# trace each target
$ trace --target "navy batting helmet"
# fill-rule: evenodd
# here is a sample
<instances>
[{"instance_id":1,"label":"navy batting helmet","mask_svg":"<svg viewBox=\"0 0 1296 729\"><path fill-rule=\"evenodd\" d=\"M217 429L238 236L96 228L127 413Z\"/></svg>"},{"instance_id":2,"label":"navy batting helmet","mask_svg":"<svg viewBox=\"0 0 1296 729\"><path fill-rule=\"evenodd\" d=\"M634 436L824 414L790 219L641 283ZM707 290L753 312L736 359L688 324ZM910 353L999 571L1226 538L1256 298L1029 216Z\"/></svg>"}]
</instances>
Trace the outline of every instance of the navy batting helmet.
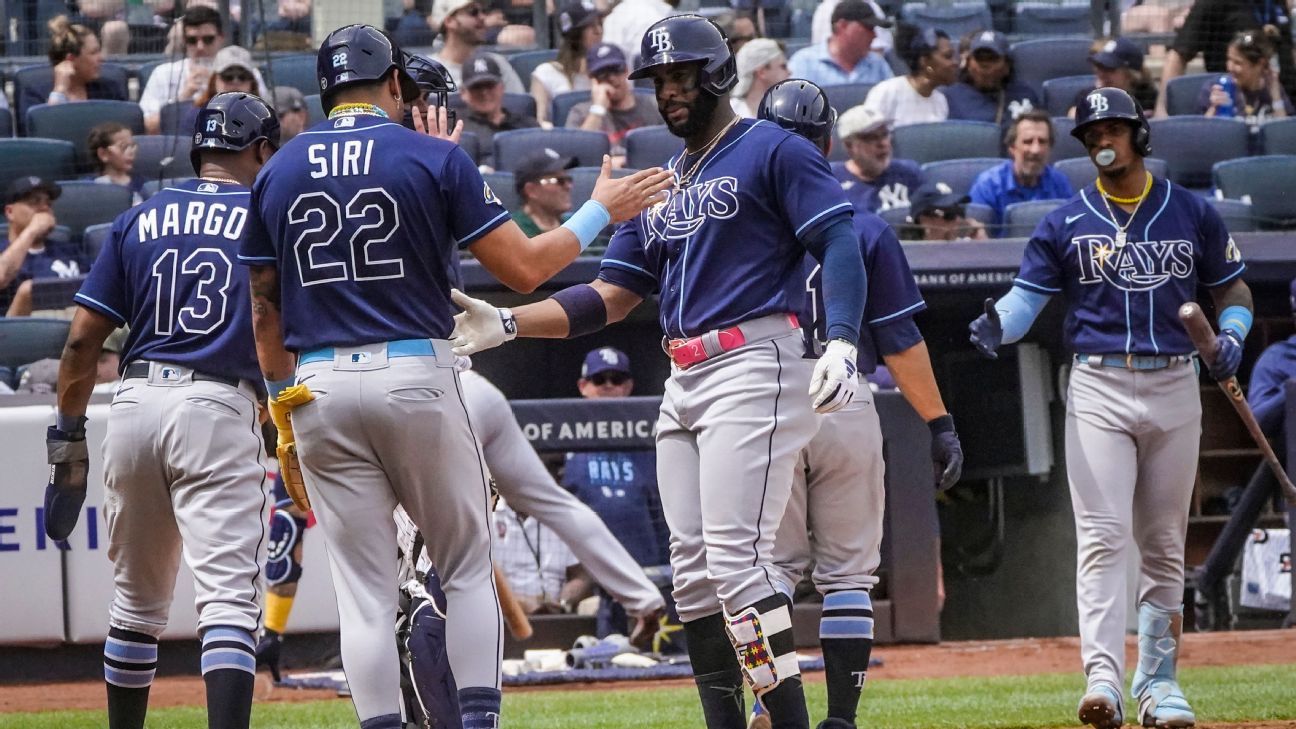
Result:
<instances>
[{"instance_id":1,"label":"navy batting helmet","mask_svg":"<svg viewBox=\"0 0 1296 729\"><path fill-rule=\"evenodd\" d=\"M649 77L654 68L672 64L691 63L703 63L699 75L699 86L713 95L722 96L728 93L737 82L736 61L723 33L715 23L699 15L686 14L667 17L651 25L642 38L638 63L629 78L637 79Z\"/></svg>"},{"instance_id":2,"label":"navy batting helmet","mask_svg":"<svg viewBox=\"0 0 1296 729\"><path fill-rule=\"evenodd\" d=\"M821 146L829 139L837 118L837 112L830 106L826 93L814 83L801 79L790 79L778 83L768 89L758 105L757 117L777 124L783 128L801 135Z\"/></svg>"},{"instance_id":3,"label":"navy batting helmet","mask_svg":"<svg viewBox=\"0 0 1296 729\"><path fill-rule=\"evenodd\" d=\"M201 152L208 150L241 151L258 141L264 139L277 149L280 143L280 125L275 111L257 96L243 92L224 92L215 96L199 111L195 124L190 158L195 174L199 173Z\"/></svg>"},{"instance_id":4,"label":"navy batting helmet","mask_svg":"<svg viewBox=\"0 0 1296 729\"><path fill-rule=\"evenodd\" d=\"M405 68L406 55L389 35L373 26L356 24L342 27L330 33L318 49L316 66L322 104L326 113L335 105L331 99L338 89L357 83L380 81L395 67L397 71L403 97L410 99L416 98L420 92Z\"/></svg>"},{"instance_id":5,"label":"navy batting helmet","mask_svg":"<svg viewBox=\"0 0 1296 729\"><path fill-rule=\"evenodd\" d=\"M1085 128L1091 124L1105 119L1116 119L1126 121L1134 128L1133 145L1135 152L1144 157L1149 156L1151 152L1150 139L1150 127L1138 102L1122 89L1111 87L1094 89L1076 107L1075 119L1076 123L1070 134L1083 142Z\"/></svg>"}]
</instances>

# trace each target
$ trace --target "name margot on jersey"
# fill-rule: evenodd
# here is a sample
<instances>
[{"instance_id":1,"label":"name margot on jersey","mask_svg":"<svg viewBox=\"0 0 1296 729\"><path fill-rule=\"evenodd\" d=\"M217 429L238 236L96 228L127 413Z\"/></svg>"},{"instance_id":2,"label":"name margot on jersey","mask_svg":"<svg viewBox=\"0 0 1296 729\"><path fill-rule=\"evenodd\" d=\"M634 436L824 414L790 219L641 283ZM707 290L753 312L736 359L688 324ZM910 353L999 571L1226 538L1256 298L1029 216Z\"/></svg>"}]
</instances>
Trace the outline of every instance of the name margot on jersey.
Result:
<instances>
[{"instance_id":1,"label":"name margot on jersey","mask_svg":"<svg viewBox=\"0 0 1296 729\"><path fill-rule=\"evenodd\" d=\"M240 239L247 219L247 207L201 200L168 203L164 206L151 208L140 214L137 219L136 231L139 242L144 243L163 237L186 235L200 235L217 236L236 241ZM159 210L161 210L161 222L159 226Z\"/></svg>"}]
</instances>

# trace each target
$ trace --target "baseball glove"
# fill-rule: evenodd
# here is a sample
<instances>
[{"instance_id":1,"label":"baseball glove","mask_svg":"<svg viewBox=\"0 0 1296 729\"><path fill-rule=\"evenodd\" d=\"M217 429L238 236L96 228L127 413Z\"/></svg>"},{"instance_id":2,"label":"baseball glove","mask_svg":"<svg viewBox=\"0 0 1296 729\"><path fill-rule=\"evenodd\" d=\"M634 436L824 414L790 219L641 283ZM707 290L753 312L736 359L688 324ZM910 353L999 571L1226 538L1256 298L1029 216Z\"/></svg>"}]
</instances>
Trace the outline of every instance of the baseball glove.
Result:
<instances>
[{"instance_id":1,"label":"baseball glove","mask_svg":"<svg viewBox=\"0 0 1296 729\"><path fill-rule=\"evenodd\" d=\"M291 420L291 412L293 408L314 400L314 396L306 385L297 384L283 390L278 397L269 400L268 406L271 418L277 430L278 442L276 450L285 489L295 505L304 512L311 509L297 454Z\"/></svg>"}]
</instances>

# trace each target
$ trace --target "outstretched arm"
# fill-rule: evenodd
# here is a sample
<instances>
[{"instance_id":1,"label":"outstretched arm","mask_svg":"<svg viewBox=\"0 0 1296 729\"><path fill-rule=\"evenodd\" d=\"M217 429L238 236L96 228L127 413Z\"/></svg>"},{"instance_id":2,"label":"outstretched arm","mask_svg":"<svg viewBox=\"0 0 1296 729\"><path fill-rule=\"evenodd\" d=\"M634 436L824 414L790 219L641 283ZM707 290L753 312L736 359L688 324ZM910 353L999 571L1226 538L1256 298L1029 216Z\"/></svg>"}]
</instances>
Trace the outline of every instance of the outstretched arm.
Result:
<instances>
[{"instance_id":1,"label":"outstretched arm","mask_svg":"<svg viewBox=\"0 0 1296 729\"><path fill-rule=\"evenodd\" d=\"M497 308L482 300L473 298L456 290L452 292L452 300L465 310L455 316L455 329L451 336L454 354L465 356L498 346L516 337L561 339L578 336L600 330L608 324L620 321L643 300L638 294L615 284L600 280L570 287L545 300L513 309Z\"/></svg>"}]
</instances>

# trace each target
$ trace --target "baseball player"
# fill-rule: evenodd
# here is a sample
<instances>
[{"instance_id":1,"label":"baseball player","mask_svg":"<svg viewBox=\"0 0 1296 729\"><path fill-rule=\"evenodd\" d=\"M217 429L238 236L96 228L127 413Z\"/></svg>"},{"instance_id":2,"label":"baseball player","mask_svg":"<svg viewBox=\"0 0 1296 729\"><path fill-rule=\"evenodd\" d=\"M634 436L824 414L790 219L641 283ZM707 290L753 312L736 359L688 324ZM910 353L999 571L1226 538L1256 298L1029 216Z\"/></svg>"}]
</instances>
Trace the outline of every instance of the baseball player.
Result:
<instances>
[{"instance_id":1,"label":"baseball player","mask_svg":"<svg viewBox=\"0 0 1296 729\"><path fill-rule=\"evenodd\" d=\"M265 555L266 481L258 419L258 381L248 284L233 265L248 216L249 186L280 141L276 113L256 96L236 92L216 95L198 114L191 159L198 178L166 189L118 217L95 265L75 298L78 307L60 367L56 424L47 433L52 476L46 496L48 534L64 539L73 527L84 495L88 455L85 442L85 412L102 343L117 326L130 325L119 386L112 402L104 446L105 508L115 588L104 655L110 728L142 729L158 657L158 637L165 628L181 553L194 574L210 728L248 728L254 680L253 636L260 619L259 572Z\"/></svg>"},{"instance_id":2,"label":"baseball player","mask_svg":"<svg viewBox=\"0 0 1296 729\"><path fill-rule=\"evenodd\" d=\"M858 209L852 219L870 281L861 330L857 365L862 387L853 402L826 417L817 435L801 453L787 510L775 540L774 561L786 572L790 592L813 563L813 583L824 597L819 636L825 662L829 714L818 729L852 729L874 639L870 589L878 583L874 573L879 565L885 503L882 434L873 396L864 378L876 369L880 355L904 396L930 428L936 487L949 489L960 477L963 459L961 445L937 387L926 345L912 317L926 308L894 231L878 216ZM759 104L757 116L808 138L827 155L836 116L823 90L809 81L793 79L772 86ZM825 322L822 299L822 270L818 262L808 258L807 292L808 348L822 346Z\"/></svg>"},{"instance_id":3,"label":"baseball player","mask_svg":"<svg viewBox=\"0 0 1296 729\"><path fill-rule=\"evenodd\" d=\"M1138 601L1139 663L1131 685L1143 726L1192 727L1194 715L1175 678L1181 628L1186 526L1198 455L1201 409L1192 342L1177 317L1178 307L1194 298L1198 284L1208 288L1220 315L1212 375L1222 380L1236 373L1252 318L1251 293L1240 277L1245 267L1238 249L1217 213L1200 197L1146 171L1143 160L1151 151L1150 129L1138 104L1123 90L1103 88L1090 93L1077 108L1075 131L1097 168L1097 180L1040 222L1028 243L1012 290L997 302L987 300L985 313L971 324L971 340L983 354L993 357L1000 344L1021 340L1046 302L1058 294L1066 301L1065 341L1075 355L1068 388L1065 428L1066 461L1078 540L1077 593L1082 655L1088 685L1078 711L1081 722L1099 727L1119 727L1123 721L1124 637L1126 623L1127 565L1136 544L1141 561Z\"/></svg>"},{"instance_id":4,"label":"baseball player","mask_svg":"<svg viewBox=\"0 0 1296 729\"><path fill-rule=\"evenodd\" d=\"M660 318L673 364L655 433L662 506L670 531L675 597L708 727L745 727L741 682L733 654L777 727L809 727L792 635L789 598L778 588L782 578L772 562L773 539L787 503L796 457L820 426L815 415L848 405L855 392L855 347L866 287L862 261L850 221L851 209L818 150L802 138L765 121L737 118L725 98L737 78L734 60L721 30L698 15L679 15L654 23L642 37L640 61L631 78L652 78L661 114L671 132L685 141L685 149L671 160L676 186L667 200L617 229L595 282L565 289L548 300L510 311L455 293L465 312L456 317L455 352L465 354L498 345L516 336L561 338L585 335L620 319L654 291L660 291ZM824 263L828 346L816 364L806 360L795 314L804 296L801 262L808 250Z\"/></svg>"},{"instance_id":5,"label":"baseball player","mask_svg":"<svg viewBox=\"0 0 1296 729\"><path fill-rule=\"evenodd\" d=\"M327 542L341 625L341 653L357 714L365 729L401 726L397 656L388 621L397 608L394 508L401 504L425 537L428 555L439 570L448 606L447 653L458 683L464 729L498 726L502 629L491 574L488 479L447 340L451 330L450 286L458 280L458 248L469 248L499 281L527 292L569 263L609 221L625 220L656 199L670 179L660 168L612 181L608 162L589 202L562 228L531 239L522 234L466 155L445 137L413 132L394 122L420 91L405 70L405 55L384 32L370 26L350 25L331 32L318 51L317 71L328 120L292 139L256 180L240 261L251 266L254 333L280 436L280 450L295 448L308 499ZM427 119L435 133L446 128L444 108Z\"/></svg>"}]
</instances>

